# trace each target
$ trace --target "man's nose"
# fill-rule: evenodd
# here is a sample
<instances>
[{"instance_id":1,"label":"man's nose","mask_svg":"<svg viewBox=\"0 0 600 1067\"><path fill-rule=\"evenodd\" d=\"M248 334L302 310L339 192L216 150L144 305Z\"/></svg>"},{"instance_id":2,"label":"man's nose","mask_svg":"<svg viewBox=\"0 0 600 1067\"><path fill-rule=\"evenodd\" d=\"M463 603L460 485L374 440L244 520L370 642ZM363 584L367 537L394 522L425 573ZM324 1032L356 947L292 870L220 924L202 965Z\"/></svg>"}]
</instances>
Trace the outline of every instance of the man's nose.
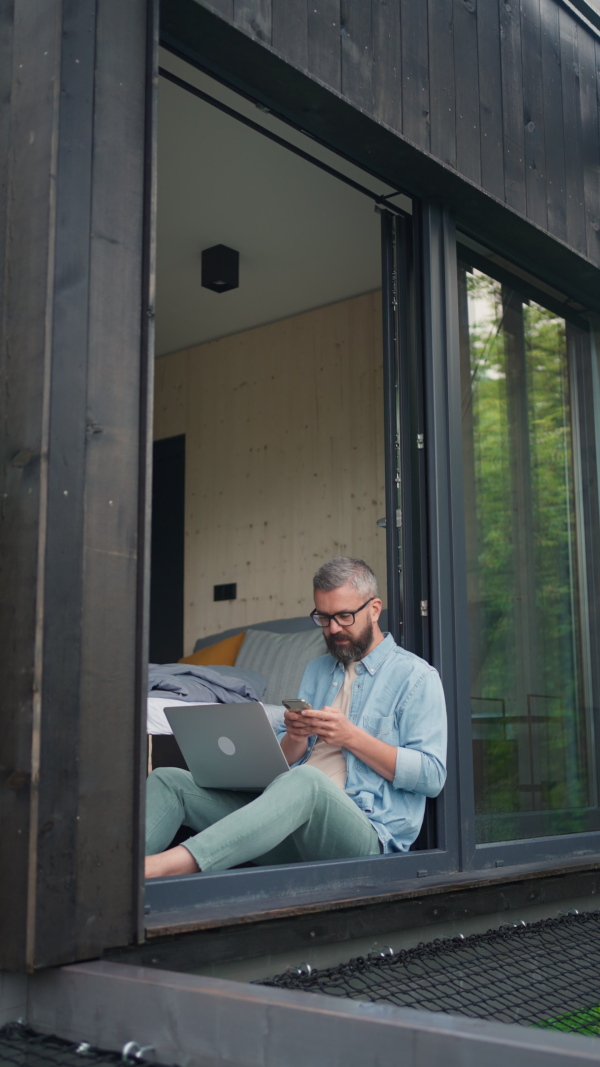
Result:
<instances>
[{"instance_id":1,"label":"man's nose","mask_svg":"<svg viewBox=\"0 0 600 1067\"><path fill-rule=\"evenodd\" d=\"M330 633L335 633L339 632L342 628L335 618L331 618L329 623L329 627Z\"/></svg>"}]
</instances>

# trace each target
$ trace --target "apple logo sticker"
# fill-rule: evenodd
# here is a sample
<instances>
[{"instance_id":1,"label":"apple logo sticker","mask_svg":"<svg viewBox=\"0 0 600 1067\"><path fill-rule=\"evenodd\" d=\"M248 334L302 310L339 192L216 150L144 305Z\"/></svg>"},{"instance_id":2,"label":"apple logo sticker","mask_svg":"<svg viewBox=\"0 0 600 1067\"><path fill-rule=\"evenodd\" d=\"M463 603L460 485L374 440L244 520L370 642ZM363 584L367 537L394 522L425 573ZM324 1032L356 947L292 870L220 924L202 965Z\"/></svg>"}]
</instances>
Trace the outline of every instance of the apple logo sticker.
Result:
<instances>
[{"instance_id":1,"label":"apple logo sticker","mask_svg":"<svg viewBox=\"0 0 600 1067\"><path fill-rule=\"evenodd\" d=\"M218 739L218 746L223 753L229 756L234 755L236 751L236 747L233 741L227 737L223 736Z\"/></svg>"}]
</instances>

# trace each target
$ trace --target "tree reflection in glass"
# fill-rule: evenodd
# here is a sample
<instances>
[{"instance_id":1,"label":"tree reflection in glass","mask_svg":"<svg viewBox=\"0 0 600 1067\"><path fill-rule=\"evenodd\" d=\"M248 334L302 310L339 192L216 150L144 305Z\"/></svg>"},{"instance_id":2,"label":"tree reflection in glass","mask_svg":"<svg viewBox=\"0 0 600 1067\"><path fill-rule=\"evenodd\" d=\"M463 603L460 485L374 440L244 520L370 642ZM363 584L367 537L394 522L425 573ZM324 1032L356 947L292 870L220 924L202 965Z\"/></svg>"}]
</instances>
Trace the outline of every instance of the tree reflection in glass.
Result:
<instances>
[{"instance_id":1,"label":"tree reflection in glass","mask_svg":"<svg viewBox=\"0 0 600 1067\"><path fill-rule=\"evenodd\" d=\"M597 827L595 775L592 762L593 741L584 617L585 547L579 520L570 380L568 326L564 319L476 269L462 264L459 270L462 408L472 709L477 841L484 842L575 832Z\"/></svg>"}]
</instances>

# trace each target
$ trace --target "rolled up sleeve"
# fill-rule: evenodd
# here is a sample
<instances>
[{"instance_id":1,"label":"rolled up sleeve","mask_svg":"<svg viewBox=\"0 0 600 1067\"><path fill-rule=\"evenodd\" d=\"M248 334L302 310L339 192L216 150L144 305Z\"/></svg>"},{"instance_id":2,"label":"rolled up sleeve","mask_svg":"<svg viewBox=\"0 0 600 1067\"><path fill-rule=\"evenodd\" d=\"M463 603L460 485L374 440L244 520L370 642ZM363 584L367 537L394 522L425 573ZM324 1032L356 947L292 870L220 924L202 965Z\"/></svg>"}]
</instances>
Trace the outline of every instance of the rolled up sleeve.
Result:
<instances>
[{"instance_id":1,"label":"rolled up sleeve","mask_svg":"<svg viewBox=\"0 0 600 1067\"><path fill-rule=\"evenodd\" d=\"M432 667L422 675L404 701L399 710L399 739L393 787L433 798L439 794L445 782L446 773L447 726L444 693L438 673Z\"/></svg>"}]
</instances>

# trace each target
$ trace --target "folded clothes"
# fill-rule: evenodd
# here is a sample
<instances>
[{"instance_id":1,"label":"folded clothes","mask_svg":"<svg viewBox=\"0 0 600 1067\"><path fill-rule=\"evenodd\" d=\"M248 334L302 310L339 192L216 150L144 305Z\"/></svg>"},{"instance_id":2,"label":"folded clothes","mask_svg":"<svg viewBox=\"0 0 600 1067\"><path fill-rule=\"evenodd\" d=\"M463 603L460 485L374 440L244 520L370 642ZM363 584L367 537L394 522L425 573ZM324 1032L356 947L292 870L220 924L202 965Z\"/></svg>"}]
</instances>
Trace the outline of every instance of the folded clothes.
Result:
<instances>
[{"instance_id":1,"label":"folded clothes","mask_svg":"<svg viewBox=\"0 0 600 1067\"><path fill-rule=\"evenodd\" d=\"M216 666L199 666L181 663L149 664L148 675L148 693L153 694L157 691L172 693L179 700L189 702L234 703L260 700L266 687L266 679L257 672L247 670L236 672L234 668L223 668Z\"/></svg>"}]
</instances>

